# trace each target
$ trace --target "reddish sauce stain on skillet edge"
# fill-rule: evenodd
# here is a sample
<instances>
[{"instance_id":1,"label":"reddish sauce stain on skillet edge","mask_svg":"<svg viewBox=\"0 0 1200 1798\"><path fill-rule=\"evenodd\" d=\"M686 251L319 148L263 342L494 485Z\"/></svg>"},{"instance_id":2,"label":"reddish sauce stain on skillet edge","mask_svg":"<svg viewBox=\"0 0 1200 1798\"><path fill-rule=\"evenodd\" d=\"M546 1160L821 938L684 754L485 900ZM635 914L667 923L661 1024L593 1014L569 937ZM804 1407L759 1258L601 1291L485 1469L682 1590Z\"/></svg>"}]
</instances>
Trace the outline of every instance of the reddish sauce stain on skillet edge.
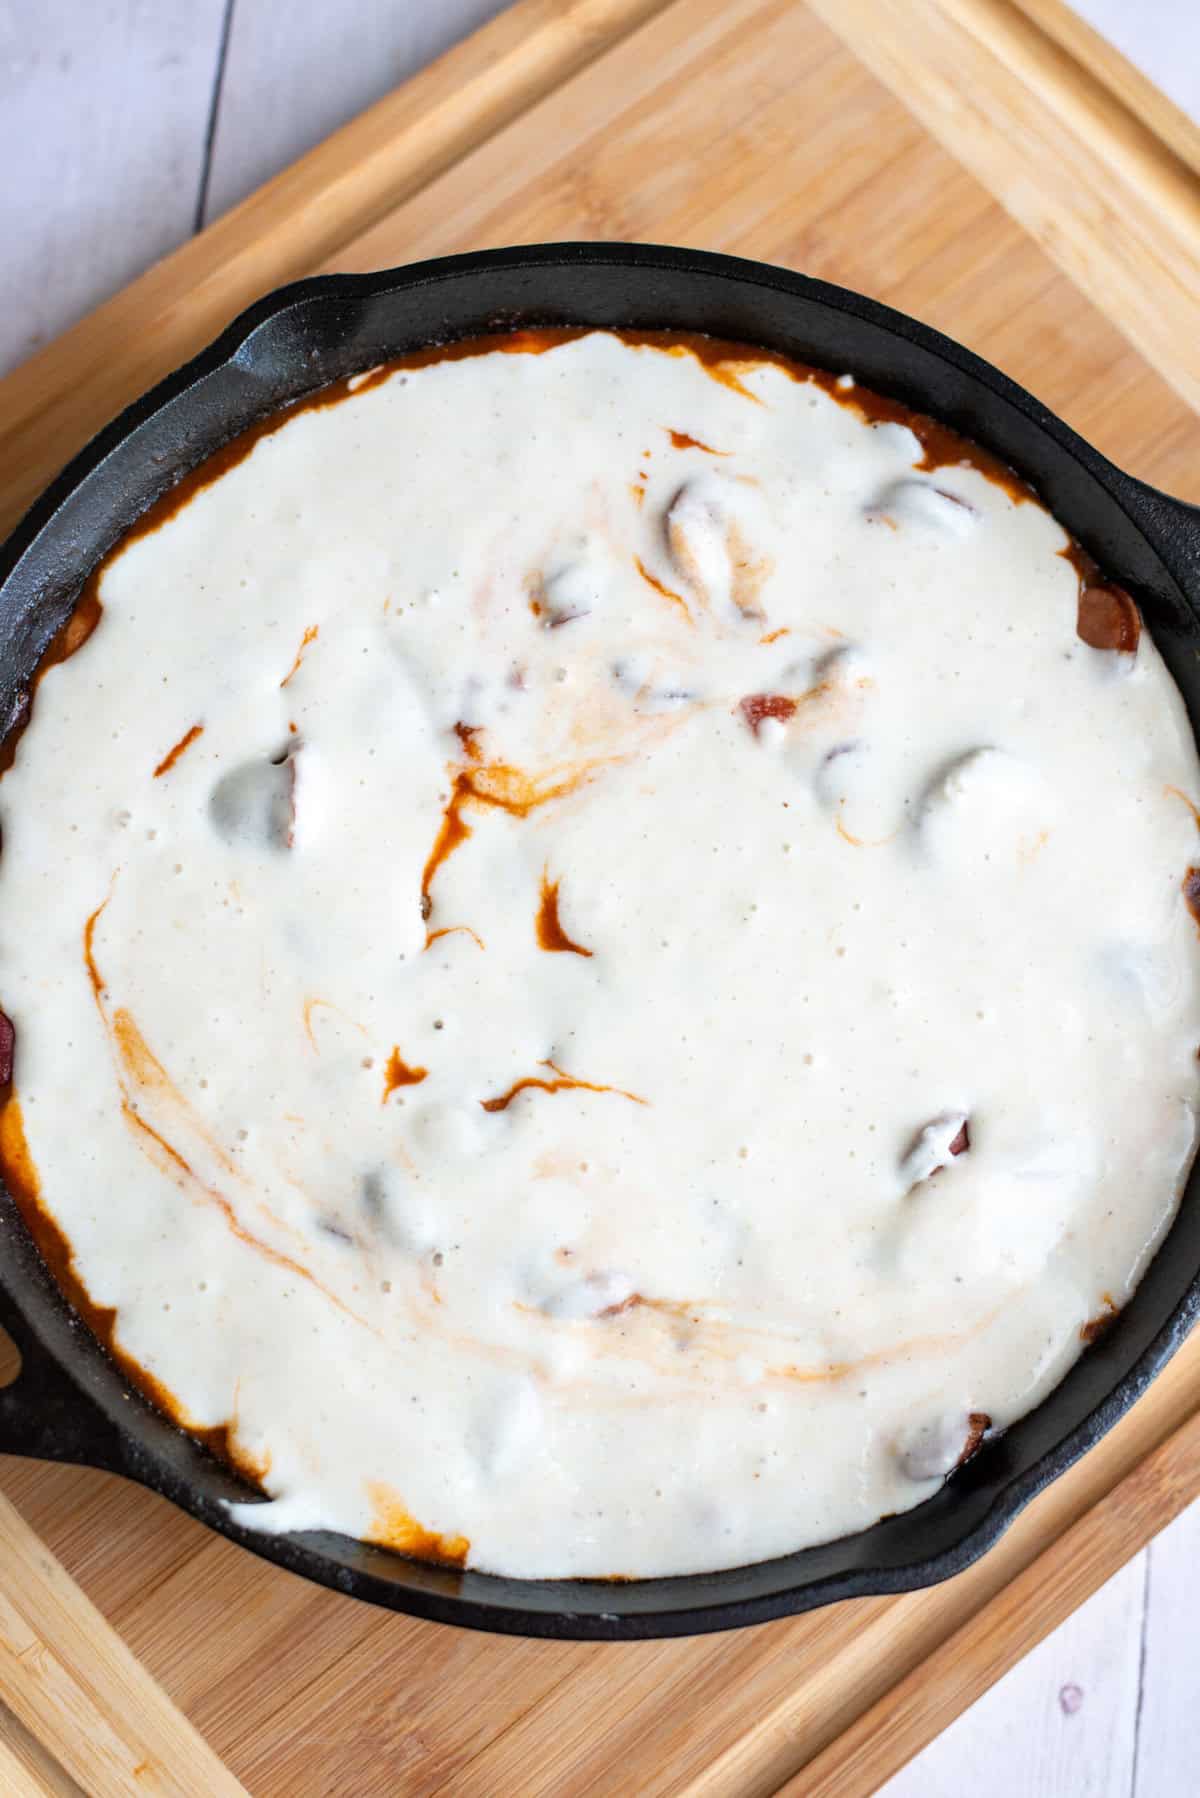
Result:
<instances>
[{"instance_id":1,"label":"reddish sauce stain on skillet edge","mask_svg":"<svg viewBox=\"0 0 1200 1798\"><path fill-rule=\"evenodd\" d=\"M104 570L112 556L125 544L126 538L111 551L87 578L72 612L50 641L17 705L16 715L0 745L0 779L13 764L20 738L30 719L35 695L44 676L54 666L70 658L90 637L99 623L102 615L99 587Z\"/></svg>"},{"instance_id":2,"label":"reddish sauce stain on skillet edge","mask_svg":"<svg viewBox=\"0 0 1200 1798\"><path fill-rule=\"evenodd\" d=\"M383 1482L373 1481L367 1486L374 1513L363 1538L367 1542L407 1556L412 1559L458 1568L465 1566L470 1547L469 1538L458 1534L446 1534L429 1529L412 1516L397 1493Z\"/></svg>"},{"instance_id":3,"label":"reddish sauce stain on skillet edge","mask_svg":"<svg viewBox=\"0 0 1200 1798\"><path fill-rule=\"evenodd\" d=\"M214 1426L202 1426L189 1419L184 1408L171 1391L123 1349L116 1335L117 1310L95 1304L76 1268L73 1247L44 1203L37 1173L28 1149L19 1103L10 1088L0 1100L0 1173L29 1233L61 1292L129 1382L138 1390L152 1405L250 1484L258 1487L270 1468L241 1449L235 1442L236 1419Z\"/></svg>"},{"instance_id":4,"label":"reddish sauce stain on skillet edge","mask_svg":"<svg viewBox=\"0 0 1200 1798\"><path fill-rule=\"evenodd\" d=\"M962 1451L955 1465L959 1468L976 1453L983 1441L986 1431L991 1428L991 1418L989 1414L978 1412L971 1412L968 1417L968 1434Z\"/></svg>"},{"instance_id":5,"label":"reddish sauce stain on skillet edge","mask_svg":"<svg viewBox=\"0 0 1200 1798\"><path fill-rule=\"evenodd\" d=\"M414 350L356 376L344 377L261 419L210 455L153 502L86 576L73 610L51 640L18 700L12 722L0 744L0 779L13 764L39 685L48 670L80 650L103 619L99 587L107 567L129 544L159 529L201 492L240 464L262 442L304 411L325 409L385 382L394 373L496 352L540 354L591 334L600 327L573 326L497 332ZM998 457L938 421L898 400L856 385L842 386L840 377L760 346L684 331L631 329L612 333L628 345L691 356L719 383L755 399L736 377L736 368L769 363L795 381L810 381L869 424L898 423L913 432L923 452L915 467L928 473L944 466L971 466L1002 488L1016 503L1035 498L1034 489ZM73 1250L43 1202L11 1082L12 1026L6 1016L0 1030L0 1075L7 1037L8 1079L0 1082L0 1171L60 1289L132 1383L165 1414L180 1423L183 1407L155 1378L124 1353L115 1337L116 1311L94 1305L74 1266ZM258 1482L266 1471L239 1455L231 1439L234 1419L215 1428L180 1425L246 1478ZM1120 594L1137 613L1124 591L1089 575L1096 567L1073 540L1062 553L1081 571L1081 616L1084 580L1079 557L1087 560L1089 585ZM436 868L427 868L423 895L428 906L428 884ZM456 815L453 820L465 836L470 830ZM457 844L445 843L441 858Z\"/></svg>"},{"instance_id":6,"label":"reddish sauce stain on skillet edge","mask_svg":"<svg viewBox=\"0 0 1200 1798\"><path fill-rule=\"evenodd\" d=\"M1102 1297L1102 1309L1082 1325L1079 1332L1080 1339L1086 1346L1092 1346L1103 1338L1113 1326L1120 1314L1120 1309L1106 1292Z\"/></svg>"}]
</instances>

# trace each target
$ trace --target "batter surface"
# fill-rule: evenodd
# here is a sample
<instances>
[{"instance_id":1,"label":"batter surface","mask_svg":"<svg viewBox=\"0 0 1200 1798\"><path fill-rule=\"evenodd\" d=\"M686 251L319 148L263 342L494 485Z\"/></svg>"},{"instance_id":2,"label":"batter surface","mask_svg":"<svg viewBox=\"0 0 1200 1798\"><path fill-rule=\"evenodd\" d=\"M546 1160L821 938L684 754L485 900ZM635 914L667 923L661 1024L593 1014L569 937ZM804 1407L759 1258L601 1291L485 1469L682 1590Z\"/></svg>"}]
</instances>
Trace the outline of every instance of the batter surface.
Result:
<instances>
[{"instance_id":1,"label":"batter surface","mask_svg":"<svg viewBox=\"0 0 1200 1798\"><path fill-rule=\"evenodd\" d=\"M159 511L106 565L79 615L77 652L48 670L0 791L0 1000L16 1034L0 1146L5 1173L69 1289L157 1399L256 1477L270 1500L238 1508L261 1529L328 1528L509 1575L659 1575L725 1568L840 1535L925 1499L965 1453L1039 1401L1133 1288L1171 1219L1194 1146L1200 1006L1196 752L1180 698L1127 596L1105 584L1036 500L981 453L841 381L699 341L549 331L373 373L256 436Z\"/></svg>"}]
</instances>

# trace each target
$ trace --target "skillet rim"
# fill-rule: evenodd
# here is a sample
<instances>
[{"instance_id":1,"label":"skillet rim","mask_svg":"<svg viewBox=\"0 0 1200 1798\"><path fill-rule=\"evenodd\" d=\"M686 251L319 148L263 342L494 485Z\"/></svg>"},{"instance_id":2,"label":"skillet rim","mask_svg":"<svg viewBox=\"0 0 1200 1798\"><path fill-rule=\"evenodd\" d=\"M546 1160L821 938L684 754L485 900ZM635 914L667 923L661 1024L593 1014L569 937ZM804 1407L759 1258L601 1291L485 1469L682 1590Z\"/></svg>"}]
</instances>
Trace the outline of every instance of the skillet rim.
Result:
<instances>
[{"instance_id":1,"label":"skillet rim","mask_svg":"<svg viewBox=\"0 0 1200 1798\"><path fill-rule=\"evenodd\" d=\"M912 1590L948 1578L984 1554L1033 1497L1068 1468L1123 1415L1183 1340L1200 1310L1200 1267L1172 1310L1115 1383L1023 1471L1005 1469L1006 1448L1027 1418L990 1443L927 1503L838 1542L747 1568L618 1585L597 1581L521 1581L434 1568L327 1534L272 1538L234 1525L221 1500L246 1494L222 1468L135 1393L53 1284L8 1194L0 1186L0 1219L17 1230L0 1230L0 1315L22 1347L26 1370L0 1397L0 1449L110 1467L163 1494L209 1527L310 1580L413 1615L504 1633L593 1640L642 1639L741 1627L846 1598ZM395 293L414 293L487 270L600 269L701 276L778 294L849 317L943 363L1014 411L1086 472L1147 546L1160 571L1153 585L1166 634L1197 629L1191 593L1200 601L1200 513L1124 475L1036 398L984 360L932 328L865 296L765 264L706 252L651 245L567 243L468 253L366 275L323 275L283 286L243 311L213 342L120 414L78 454L33 505L0 551L0 656L9 590L69 505L136 434L222 369L254 370L255 338L317 303L367 303ZM854 1564L747 1596L722 1598L716 1588L812 1558L867 1543L891 1522L910 1522L978 1477L984 1463L993 1464L994 1495L940 1550L897 1564ZM164 1448L166 1437L182 1438L216 1472L205 1491ZM178 463L177 477L213 452L244 422ZM515 323L573 322L530 305ZM121 520L93 562L134 523L137 511ZM334 1558L331 1546L348 1543L359 1565ZM1062 1393L1070 1374L1028 1418L1036 1418ZM890 388L915 405L910 383ZM889 384L871 376L862 384L887 391ZM312 388L336 378L321 370ZM946 407L928 407L955 424Z\"/></svg>"}]
</instances>

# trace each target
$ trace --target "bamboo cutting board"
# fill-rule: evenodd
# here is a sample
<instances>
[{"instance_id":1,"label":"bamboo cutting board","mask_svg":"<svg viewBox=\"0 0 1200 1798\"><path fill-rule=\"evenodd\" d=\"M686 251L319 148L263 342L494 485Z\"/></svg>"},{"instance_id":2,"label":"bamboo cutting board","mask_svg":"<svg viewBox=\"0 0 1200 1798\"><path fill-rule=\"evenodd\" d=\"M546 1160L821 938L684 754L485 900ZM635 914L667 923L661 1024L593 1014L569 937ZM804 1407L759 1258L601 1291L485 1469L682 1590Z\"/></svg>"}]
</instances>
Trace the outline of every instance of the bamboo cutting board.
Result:
<instances>
[{"instance_id":1,"label":"bamboo cutting board","mask_svg":"<svg viewBox=\"0 0 1200 1798\"><path fill-rule=\"evenodd\" d=\"M1049 0L1044 0L524 0L0 383L0 526L5 526L90 432L272 284L319 268L368 269L453 250L555 237L645 238L755 255L867 291L929 320L1001 364L1130 471L1195 500L1200 489L1200 159L1195 132ZM0 1649L0 1791L119 1793L388 1794L498 1798L600 1794L868 1794L1200 1492L1200 1340L1195 1341L1105 1442L1037 1501L984 1561L941 1589L849 1604L736 1635L656 1644L583 1645L487 1638L381 1613L305 1584L216 1538L142 1489L94 1472L7 1460L1 1464Z\"/></svg>"}]
</instances>

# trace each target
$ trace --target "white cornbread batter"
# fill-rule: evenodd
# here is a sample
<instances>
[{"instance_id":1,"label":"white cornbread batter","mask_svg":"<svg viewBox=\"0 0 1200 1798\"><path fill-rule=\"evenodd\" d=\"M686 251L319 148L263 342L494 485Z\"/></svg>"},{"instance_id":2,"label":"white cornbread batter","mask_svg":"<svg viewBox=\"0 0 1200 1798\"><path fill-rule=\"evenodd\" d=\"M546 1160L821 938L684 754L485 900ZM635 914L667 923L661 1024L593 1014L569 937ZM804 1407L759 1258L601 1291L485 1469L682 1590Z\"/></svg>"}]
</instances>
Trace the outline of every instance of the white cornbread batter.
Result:
<instances>
[{"instance_id":1,"label":"white cornbread batter","mask_svg":"<svg viewBox=\"0 0 1200 1798\"><path fill-rule=\"evenodd\" d=\"M1128 598L1103 582L1038 503L980 452L852 386L697 341L549 332L385 370L244 444L108 561L84 647L48 671L0 792L0 1000L16 1031L11 1094L0 1119L3 1165L69 1289L164 1405L257 1476L270 1501L240 1508L244 1520L276 1532L321 1526L510 1575L660 1575L729 1567L837 1536L923 1500L964 1454L1040 1400L1134 1287L1172 1217L1195 1140L1200 967L1194 895L1200 769L1180 698Z\"/></svg>"}]
</instances>

